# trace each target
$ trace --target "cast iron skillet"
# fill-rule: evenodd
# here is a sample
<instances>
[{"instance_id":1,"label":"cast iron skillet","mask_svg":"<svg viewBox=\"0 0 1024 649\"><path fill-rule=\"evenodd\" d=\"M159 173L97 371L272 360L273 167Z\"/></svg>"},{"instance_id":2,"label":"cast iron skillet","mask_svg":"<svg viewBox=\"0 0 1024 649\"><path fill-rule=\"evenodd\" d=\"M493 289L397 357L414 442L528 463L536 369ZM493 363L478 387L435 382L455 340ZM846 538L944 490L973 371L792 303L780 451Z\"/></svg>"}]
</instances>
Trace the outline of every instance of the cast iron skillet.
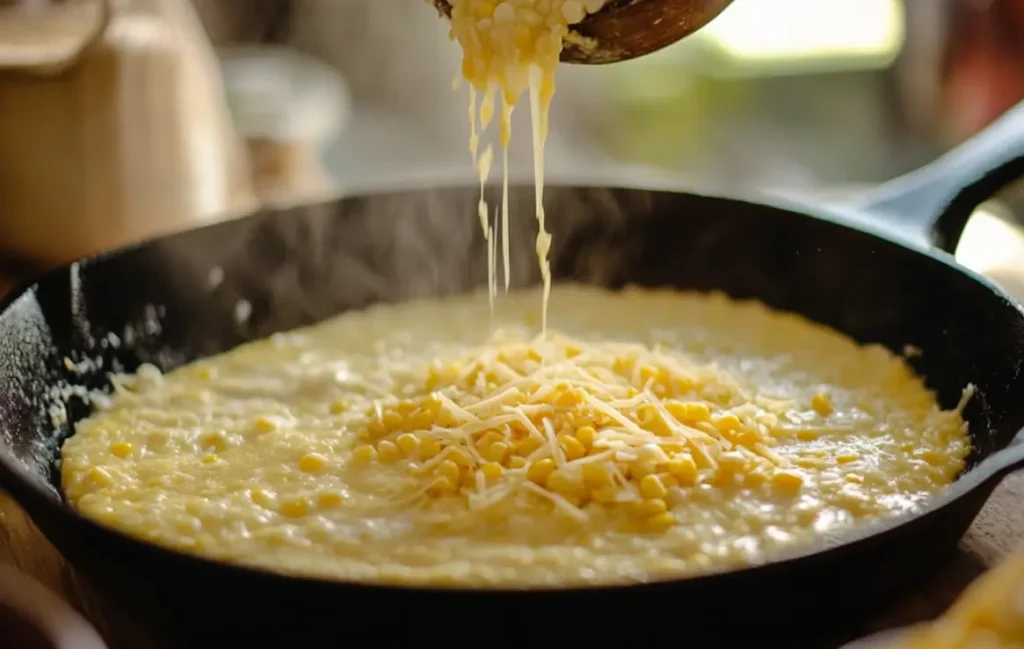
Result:
<instances>
[{"instance_id":1,"label":"cast iron skillet","mask_svg":"<svg viewBox=\"0 0 1024 649\"><path fill-rule=\"evenodd\" d=\"M649 643L735 645L748 635L807 647L799 632L873 606L942 565L1001 477L1024 464L1024 445L1010 445L1024 423L1024 310L988 281L956 265L950 255L972 209L1024 170L1024 104L968 144L928 168L884 186L850 209L772 204L649 189L553 186L545 197L555 244L551 259L556 277L618 287L628 284L722 291L808 316L866 342L878 342L898 351L910 345L922 351L907 359L950 408L969 382L978 388L966 411L974 444L968 472L934 504L919 514L834 539L762 567L686 580L628 587L525 592L386 587L291 578L176 554L117 534L76 516L60 499L55 451L70 429L50 416L65 407L71 423L89 410L66 385L102 388L110 368L133 369L145 360L167 368L282 330L378 302L469 290L485 278L485 250L475 214L476 187L433 188L355 197L315 207L261 213L86 260L45 276L6 299L0 318L0 481L90 584L136 615L166 647L327 646L405 646L414 639L451 646ZM513 190L516 284L534 283L532 187ZM869 215L884 215L900 234L871 226ZM69 371L65 358L80 363L81 372Z\"/></svg>"}]
</instances>

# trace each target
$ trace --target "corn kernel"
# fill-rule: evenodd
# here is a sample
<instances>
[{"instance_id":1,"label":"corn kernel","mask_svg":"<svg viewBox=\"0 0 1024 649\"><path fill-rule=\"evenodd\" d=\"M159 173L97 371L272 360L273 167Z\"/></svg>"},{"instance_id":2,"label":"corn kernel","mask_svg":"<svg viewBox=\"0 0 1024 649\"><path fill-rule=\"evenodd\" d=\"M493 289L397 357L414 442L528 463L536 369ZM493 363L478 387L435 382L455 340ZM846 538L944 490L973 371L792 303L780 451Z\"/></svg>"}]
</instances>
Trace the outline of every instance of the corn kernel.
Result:
<instances>
[{"instance_id":1,"label":"corn kernel","mask_svg":"<svg viewBox=\"0 0 1024 649\"><path fill-rule=\"evenodd\" d=\"M110 445L109 449L112 454L119 458L127 458L131 453L133 449L133 445L128 442L117 442Z\"/></svg>"},{"instance_id":2,"label":"corn kernel","mask_svg":"<svg viewBox=\"0 0 1024 649\"><path fill-rule=\"evenodd\" d=\"M476 441L475 445L477 449L482 451L483 449L496 443L503 442L504 438L502 435L495 431L488 431Z\"/></svg>"},{"instance_id":3,"label":"corn kernel","mask_svg":"<svg viewBox=\"0 0 1024 649\"><path fill-rule=\"evenodd\" d=\"M350 407L350 402L344 399L340 399L335 401L331 403L330 408L330 414L341 414L347 411Z\"/></svg>"},{"instance_id":4,"label":"corn kernel","mask_svg":"<svg viewBox=\"0 0 1024 649\"><path fill-rule=\"evenodd\" d=\"M853 452L844 452L836 455L836 461L840 464L848 464L853 462L858 459L858 455Z\"/></svg>"},{"instance_id":5,"label":"corn kernel","mask_svg":"<svg viewBox=\"0 0 1024 649\"><path fill-rule=\"evenodd\" d=\"M576 439L588 449L590 449L596 439L596 431L593 426L587 425L582 425L576 429L575 434Z\"/></svg>"},{"instance_id":6,"label":"corn kernel","mask_svg":"<svg viewBox=\"0 0 1024 649\"><path fill-rule=\"evenodd\" d=\"M609 485L613 483L610 473L604 467L592 462L583 464L581 471L583 480L586 486L593 488L597 488Z\"/></svg>"},{"instance_id":7,"label":"corn kernel","mask_svg":"<svg viewBox=\"0 0 1024 649\"><path fill-rule=\"evenodd\" d=\"M201 448L211 449L215 451L223 451L227 446L227 441L223 432L219 431L201 436L199 441Z\"/></svg>"},{"instance_id":8,"label":"corn kernel","mask_svg":"<svg viewBox=\"0 0 1024 649\"><path fill-rule=\"evenodd\" d=\"M498 462L488 462L480 467L480 472L486 480L494 480L500 477L504 473L504 468Z\"/></svg>"},{"instance_id":9,"label":"corn kernel","mask_svg":"<svg viewBox=\"0 0 1024 649\"><path fill-rule=\"evenodd\" d=\"M419 439L414 435L410 433L403 433L398 436L395 441L396 445L402 452L410 455L415 453L418 449L420 445Z\"/></svg>"},{"instance_id":10,"label":"corn kernel","mask_svg":"<svg viewBox=\"0 0 1024 649\"><path fill-rule=\"evenodd\" d=\"M508 454L509 450L509 446L505 443L499 441L488 446L480 450L482 457L491 462L503 462Z\"/></svg>"},{"instance_id":11,"label":"corn kernel","mask_svg":"<svg viewBox=\"0 0 1024 649\"><path fill-rule=\"evenodd\" d=\"M382 462L391 462L400 458L401 452L399 448L395 443L388 440L382 440L377 445L377 451Z\"/></svg>"},{"instance_id":12,"label":"corn kernel","mask_svg":"<svg viewBox=\"0 0 1024 649\"><path fill-rule=\"evenodd\" d=\"M363 445L354 449L352 455L352 459L357 462L366 463L379 459L379 453L374 447L367 445Z\"/></svg>"},{"instance_id":13,"label":"corn kernel","mask_svg":"<svg viewBox=\"0 0 1024 649\"><path fill-rule=\"evenodd\" d=\"M731 413L727 413L717 417L714 421L714 426L719 432L726 433L732 432L740 427L741 423L740 419L735 415Z\"/></svg>"},{"instance_id":14,"label":"corn kernel","mask_svg":"<svg viewBox=\"0 0 1024 649\"><path fill-rule=\"evenodd\" d=\"M825 393L818 393L813 396L811 400L811 406L821 416L825 417L833 413L834 409L834 405L830 396Z\"/></svg>"},{"instance_id":15,"label":"corn kernel","mask_svg":"<svg viewBox=\"0 0 1024 649\"><path fill-rule=\"evenodd\" d=\"M325 509L332 509L338 507L343 501L343 495L337 492L324 492L318 495L317 502L318 507Z\"/></svg>"},{"instance_id":16,"label":"corn kernel","mask_svg":"<svg viewBox=\"0 0 1024 649\"><path fill-rule=\"evenodd\" d=\"M527 479L542 485L547 478L556 468L553 460L549 458L544 458L530 465L527 471Z\"/></svg>"},{"instance_id":17,"label":"corn kernel","mask_svg":"<svg viewBox=\"0 0 1024 649\"><path fill-rule=\"evenodd\" d=\"M518 469L524 467L526 464L526 460L524 457L516 455L509 458L507 462L507 466L511 469Z\"/></svg>"},{"instance_id":18,"label":"corn kernel","mask_svg":"<svg viewBox=\"0 0 1024 649\"><path fill-rule=\"evenodd\" d=\"M554 471L547 476L544 482L545 489L564 495L579 493L581 484L563 471Z\"/></svg>"},{"instance_id":19,"label":"corn kernel","mask_svg":"<svg viewBox=\"0 0 1024 649\"><path fill-rule=\"evenodd\" d=\"M675 516L670 512L665 511L651 516L645 520L645 524L652 529L662 531L667 529L676 524Z\"/></svg>"},{"instance_id":20,"label":"corn kernel","mask_svg":"<svg viewBox=\"0 0 1024 649\"><path fill-rule=\"evenodd\" d=\"M442 451L442 445L437 439L427 437L420 441L419 449L420 457L425 460L435 457Z\"/></svg>"},{"instance_id":21,"label":"corn kernel","mask_svg":"<svg viewBox=\"0 0 1024 649\"><path fill-rule=\"evenodd\" d=\"M454 462L448 459L445 459L437 465L437 471L440 476L446 478L453 484L457 484L460 478L461 470L459 466Z\"/></svg>"},{"instance_id":22,"label":"corn kernel","mask_svg":"<svg viewBox=\"0 0 1024 649\"><path fill-rule=\"evenodd\" d=\"M287 501L281 504L280 513L285 516L291 518L296 518L304 516L308 513L308 505L306 501L302 499L296 499Z\"/></svg>"},{"instance_id":23,"label":"corn kernel","mask_svg":"<svg viewBox=\"0 0 1024 649\"><path fill-rule=\"evenodd\" d=\"M654 499L650 499L637 503L633 503L633 509L638 515L645 516L653 516L667 511L667 503L662 499L656 498Z\"/></svg>"},{"instance_id":24,"label":"corn kernel","mask_svg":"<svg viewBox=\"0 0 1024 649\"><path fill-rule=\"evenodd\" d=\"M276 507L276 496L274 492L258 488L254 488L249 491L249 497L252 502L262 507L270 509Z\"/></svg>"},{"instance_id":25,"label":"corn kernel","mask_svg":"<svg viewBox=\"0 0 1024 649\"><path fill-rule=\"evenodd\" d=\"M567 460L572 461L583 457L587 454L587 450L583 444L576 438L570 435L563 435L560 439L560 445L565 455Z\"/></svg>"},{"instance_id":26,"label":"corn kernel","mask_svg":"<svg viewBox=\"0 0 1024 649\"><path fill-rule=\"evenodd\" d=\"M273 419L269 417L259 417L252 423L252 429L257 433L268 433L275 432L278 428L278 423Z\"/></svg>"},{"instance_id":27,"label":"corn kernel","mask_svg":"<svg viewBox=\"0 0 1024 649\"><path fill-rule=\"evenodd\" d=\"M517 441L515 447L515 453L520 456L527 457L538 449L543 445L542 441L534 437L526 437Z\"/></svg>"},{"instance_id":28,"label":"corn kernel","mask_svg":"<svg viewBox=\"0 0 1024 649\"><path fill-rule=\"evenodd\" d=\"M710 410L707 404L696 402L688 402L684 403L678 402L672 402L665 405L668 412L681 421L692 422L698 422L710 420Z\"/></svg>"},{"instance_id":29,"label":"corn kernel","mask_svg":"<svg viewBox=\"0 0 1024 649\"><path fill-rule=\"evenodd\" d=\"M322 470L326 464L326 459L324 456L314 453L310 453L302 456L299 460L298 465L301 470L308 473L313 473Z\"/></svg>"},{"instance_id":30,"label":"corn kernel","mask_svg":"<svg viewBox=\"0 0 1024 649\"><path fill-rule=\"evenodd\" d=\"M742 470L747 465L748 461L746 457L741 453L734 451L730 451L719 454L718 461L721 470L732 472L737 472Z\"/></svg>"},{"instance_id":31,"label":"corn kernel","mask_svg":"<svg viewBox=\"0 0 1024 649\"><path fill-rule=\"evenodd\" d=\"M460 448L455 447L451 449L447 456L447 459L460 467L464 468L470 466L470 459L466 452Z\"/></svg>"},{"instance_id":32,"label":"corn kernel","mask_svg":"<svg viewBox=\"0 0 1024 649\"><path fill-rule=\"evenodd\" d=\"M794 471L788 471L782 470L776 472L771 479L771 484L775 487L788 492L794 492L800 489L803 485L804 479L801 474Z\"/></svg>"},{"instance_id":33,"label":"corn kernel","mask_svg":"<svg viewBox=\"0 0 1024 649\"><path fill-rule=\"evenodd\" d=\"M440 494L449 494L457 491L459 483L441 475L433 481L430 488L434 492Z\"/></svg>"},{"instance_id":34,"label":"corn kernel","mask_svg":"<svg viewBox=\"0 0 1024 649\"><path fill-rule=\"evenodd\" d=\"M618 491L613 485L608 485L591 490L590 495L593 501L600 503L607 504L615 502Z\"/></svg>"},{"instance_id":35,"label":"corn kernel","mask_svg":"<svg viewBox=\"0 0 1024 649\"><path fill-rule=\"evenodd\" d=\"M211 453L204 456L201 460L203 464L212 464L218 461L218 455Z\"/></svg>"},{"instance_id":36,"label":"corn kernel","mask_svg":"<svg viewBox=\"0 0 1024 649\"><path fill-rule=\"evenodd\" d=\"M656 474L650 474L643 477L640 482L640 491L644 498L651 499L663 498L668 492L661 480Z\"/></svg>"}]
</instances>

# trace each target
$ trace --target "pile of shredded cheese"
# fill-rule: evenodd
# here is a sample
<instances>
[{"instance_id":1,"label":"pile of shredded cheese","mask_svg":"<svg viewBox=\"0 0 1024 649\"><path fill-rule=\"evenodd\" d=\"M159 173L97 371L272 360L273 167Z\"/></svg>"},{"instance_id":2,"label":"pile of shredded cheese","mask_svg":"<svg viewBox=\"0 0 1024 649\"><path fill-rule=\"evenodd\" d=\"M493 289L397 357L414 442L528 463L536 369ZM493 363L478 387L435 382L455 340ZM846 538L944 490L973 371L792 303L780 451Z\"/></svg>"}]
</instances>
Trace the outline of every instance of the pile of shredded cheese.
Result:
<instances>
[{"instance_id":1,"label":"pile of shredded cheese","mask_svg":"<svg viewBox=\"0 0 1024 649\"><path fill-rule=\"evenodd\" d=\"M493 148L489 145L480 151L480 136L492 122L497 102L500 107L499 134L503 155L501 233L505 292L509 289L510 267L508 212L508 150L511 140L511 114L524 93L529 92L532 129L536 214L539 229L536 241L536 251L543 281L542 330L546 327L551 278L548 257L552 238L546 230L543 203L544 173L544 145L548 132L548 115L555 88L554 76L569 27L602 8L607 0L451 0L451 36L463 49L462 75L470 84L469 118L471 131L469 147L480 177L481 193L478 212L488 249L488 288L492 309L497 289L497 241L483 193L493 162Z\"/></svg>"},{"instance_id":2,"label":"pile of shredded cheese","mask_svg":"<svg viewBox=\"0 0 1024 649\"><path fill-rule=\"evenodd\" d=\"M796 466L772 450L776 442L770 431L779 425L779 416L794 405L788 401L755 400L725 374L639 344L595 343L556 335L527 342L487 344L443 363L437 361L413 371L401 390L403 398L377 401L366 414L369 424L359 433L363 443L352 454L356 463L399 466L421 485L415 498L462 494L471 510L487 509L522 492L538 495L575 521L587 522L589 505L626 510L647 530L666 530L676 522L664 499L670 488L705 484L754 487L766 483L789 495L799 490L804 481ZM832 411L830 396L819 392L805 405L826 417Z\"/></svg>"}]
</instances>

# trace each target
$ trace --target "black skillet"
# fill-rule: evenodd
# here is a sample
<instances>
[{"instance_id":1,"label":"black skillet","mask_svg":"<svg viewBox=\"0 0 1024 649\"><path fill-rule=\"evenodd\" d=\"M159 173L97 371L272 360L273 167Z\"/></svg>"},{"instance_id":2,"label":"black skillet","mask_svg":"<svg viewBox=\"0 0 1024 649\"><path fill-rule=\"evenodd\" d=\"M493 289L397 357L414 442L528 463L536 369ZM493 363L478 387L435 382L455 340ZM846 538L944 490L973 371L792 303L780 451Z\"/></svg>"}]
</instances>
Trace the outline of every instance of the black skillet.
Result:
<instances>
[{"instance_id":1,"label":"black skillet","mask_svg":"<svg viewBox=\"0 0 1024 649\"><path fill-rule=\"evenodd\" d=\"M259 214L102 255L49 274L6 299L0 318L0 482L89 583L135 615L167 649L190 647L357 647L437 642L449 646L659 643L741 646L745 637L811 647L803 632L861 613L941 567L1000 479L1024 463L1024 446L1010 444L1024 424L1024 314L1019 304L983 278L956 265L950 255L973 208L1024 171L1024 104L981 135L935 164L874 191L854 207L797 207L648 189L552 186L545 197L555 244L552 257L555 276L617 287L627 284L724 291L737 298L755 298L898 351L910 345L923 352L907 359L950 408L969 382L978 388L966 411L973 440L969 471L934 504L918 514L811 547L765 566L687 580L626 587L527 592L385 587L292 578L176 554L117 534L77 516L61 501L54 455L70 424L53 422L51 414L65 405L71 423L88 410L65 386L104 387L110 368L133 369L145 360L169 368L250 340L373 303L469 289L483 282L485 250L475 214L477 187L446 187L353 197L325 205ZM516 284L534 283L532 187L512 191ZM90 360L79 373L68 370L64 359Z\"/></svg>"}]
</instances>

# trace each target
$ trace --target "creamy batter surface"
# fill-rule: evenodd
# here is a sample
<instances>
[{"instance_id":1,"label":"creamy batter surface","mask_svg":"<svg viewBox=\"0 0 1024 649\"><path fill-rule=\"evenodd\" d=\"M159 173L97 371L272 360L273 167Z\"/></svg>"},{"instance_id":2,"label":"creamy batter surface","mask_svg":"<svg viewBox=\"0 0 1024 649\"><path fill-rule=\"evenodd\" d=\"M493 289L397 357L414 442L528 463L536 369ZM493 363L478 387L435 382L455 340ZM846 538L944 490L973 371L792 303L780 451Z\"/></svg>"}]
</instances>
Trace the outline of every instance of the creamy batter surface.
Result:
<instances>
[{"instance_id":1,"label":"creamy batter surface","mask_svg":"<svg viewBox=\"0 0 1024 649\"><path fill-rule=\"evenodd\" d=\"M252 343L164 374L149 366L117 379L112 402L81 422L62 448L62 487L73 506L90 518L163 546L288 573L385 582L494 585L557 585L641 581L748 565L835 531L912 510L954 480L963 469L970 441L959 409L945 412L903 361L882 347L864 346L802 318L719 296L632 289L620 293L579 286L555 286L547 335L539 336L539 291L511 292L492 316L485 296L473 295L376 307Z\"/></svg>"}]
</instances>

